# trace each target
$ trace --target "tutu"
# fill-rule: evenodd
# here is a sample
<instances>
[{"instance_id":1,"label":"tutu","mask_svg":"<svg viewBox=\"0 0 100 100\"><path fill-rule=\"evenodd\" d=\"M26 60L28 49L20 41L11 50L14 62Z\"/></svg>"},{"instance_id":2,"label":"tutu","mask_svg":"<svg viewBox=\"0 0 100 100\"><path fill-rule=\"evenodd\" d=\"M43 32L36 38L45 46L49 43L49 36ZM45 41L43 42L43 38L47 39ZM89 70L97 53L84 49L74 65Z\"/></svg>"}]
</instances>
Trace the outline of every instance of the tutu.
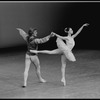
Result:
<instances>
[{"instance_id":1,"label":"tutu","mask_svg":"<svg viewBox=\"0 0 100 100\"><path fill-rule=\"evenodd\" d=\"M76 61L76 60L71 50L72 49L69 49L67 45L66 45L62 39L58 38L56 39L58 40L56 40L58 48L65 54L66 58L70 61Z\"/></svg>"}]
</instances>

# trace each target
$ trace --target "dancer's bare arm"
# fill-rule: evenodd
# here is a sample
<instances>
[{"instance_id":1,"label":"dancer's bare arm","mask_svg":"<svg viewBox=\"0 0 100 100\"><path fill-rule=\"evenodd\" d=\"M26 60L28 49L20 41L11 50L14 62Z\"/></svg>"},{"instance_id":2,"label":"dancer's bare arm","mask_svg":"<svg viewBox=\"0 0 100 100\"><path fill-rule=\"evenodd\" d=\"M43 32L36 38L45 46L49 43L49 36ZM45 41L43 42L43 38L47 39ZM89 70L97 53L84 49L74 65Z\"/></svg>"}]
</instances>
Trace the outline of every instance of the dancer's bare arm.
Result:
<instances>
[{"instance_id":1,"label":"dancer's bare arm","mask_svg":"<svg viewBox=\"0 0 100 100\"><path fill-rule=\"evenodd\" d=\"M59 38L65 40L69 39L68 38L67 36L61 36L53 32L50 32L55 35Z\"/></svg>"},{"instance_id":2,"label":"dancer's bare arm","mask_svg":"<svg viewBox=\"0 0 100 100\"><path fill-rule=\"evenodd\" d=\"M90 24L87 23L85 24L84 24L80 27L82 28L78 28L80 29L73 35L71 36L74 38L81 32L84 26L88 26Z\"/></svg>"}]
</instances>

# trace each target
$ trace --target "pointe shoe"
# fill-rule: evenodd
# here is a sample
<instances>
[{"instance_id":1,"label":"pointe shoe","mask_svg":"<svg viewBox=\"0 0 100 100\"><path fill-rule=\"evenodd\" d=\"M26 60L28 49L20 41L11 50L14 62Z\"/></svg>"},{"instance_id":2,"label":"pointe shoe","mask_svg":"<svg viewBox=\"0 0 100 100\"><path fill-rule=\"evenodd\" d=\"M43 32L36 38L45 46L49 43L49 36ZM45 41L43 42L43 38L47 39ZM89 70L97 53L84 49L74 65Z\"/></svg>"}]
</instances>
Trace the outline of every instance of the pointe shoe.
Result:
<instances>
[{"instance_id":1,"label":"pointe shoe","mask_svg":"<svg viewBox=\"0 0 100 100\"><path fill-rule=\"evenodd\" d=\"M23 83L25 84L21 87L25 88L27 85L27 83Z\"/></svg>"},{"instance_id":2,"label":"pointe shoe","mask_svg":"<svg viewBox=\"0 0 100 100\"><path fill-rule=\"evenodd\" d=\"M38 53L38 51L34 50L30 50L30 52L34 53Z\"/></svg>"},{"instance_id":3,"label":"pointe shoe","mask_svg":"<svg viewBox=\"0 0 100 100\"><path fill-rule=\"evenodd\" d=\"M22 86L22 88L25 88L27 86Z\"/></svg>"},{"instance_id":4,"label":"pointe shoe","mask_svg":"<svg viewBox=\"0 0 100 100\"><path fill-rule=\"evenodd\" d=\"M46 80L41 78L40 81L40 82L45 83L46 81Z\"/></svg>"},{"instance_id":5,"label":"pointe shoe","mask_svg":"<svg viewBox=\"0 0 100 100\"><path fill-rule=\"evenodd\" d=\"M66 82L65 79L62 79L61 82L63 82L63 85L66 86Z\"/></svg>"}]
</instances>

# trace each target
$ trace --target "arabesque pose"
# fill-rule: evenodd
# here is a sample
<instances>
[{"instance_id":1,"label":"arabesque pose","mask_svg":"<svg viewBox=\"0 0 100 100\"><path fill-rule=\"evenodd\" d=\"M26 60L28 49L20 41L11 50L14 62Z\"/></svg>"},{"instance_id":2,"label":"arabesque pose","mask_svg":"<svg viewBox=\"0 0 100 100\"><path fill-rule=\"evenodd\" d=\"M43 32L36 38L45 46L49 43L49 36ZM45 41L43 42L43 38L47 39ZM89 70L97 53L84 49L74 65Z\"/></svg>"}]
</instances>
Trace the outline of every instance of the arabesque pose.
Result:
<instances>
[{"instance_id":1,"label":"arabesque pose","mask_svg":"<svg viewBox=\"0 0 100 100\"><path fill-rule=\"evenodd\" d=\"M64 29L65 33L68 33L68 36L61 36L53 32L51 33L56 36L57 36L57 37L56 41L57 45L58 48L53 50L41 50L43 51L29 50L32 52L39 53L54 54L61 54L61 61L62 65L61 69L62 75L61 82L63 82L64 86L66 85L65 74L66 63L66 59L68 59L68 60L73 62L77 60L76 59L73 53L72 52L73 47L75 46L75 42L74 39L82 30L84 26L88 26L90 24L86 23L82 25L77 32L73 35L72 36L73 32L72 28L66 28ZM63 40L67 41L66 42L65 44Z\"/></svg>"}]
</instances>

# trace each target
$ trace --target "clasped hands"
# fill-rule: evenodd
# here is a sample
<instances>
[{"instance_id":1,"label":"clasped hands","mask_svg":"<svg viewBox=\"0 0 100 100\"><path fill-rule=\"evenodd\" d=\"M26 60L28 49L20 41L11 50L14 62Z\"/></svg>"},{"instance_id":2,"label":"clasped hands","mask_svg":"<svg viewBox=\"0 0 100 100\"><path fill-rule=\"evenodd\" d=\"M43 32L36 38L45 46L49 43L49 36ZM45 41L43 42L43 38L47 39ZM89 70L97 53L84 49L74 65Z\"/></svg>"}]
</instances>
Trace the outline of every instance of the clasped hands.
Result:
<instances>
[{"instance_id":1,"label":"clasped hands","mask_svg":"<svg viewBox=\"0 0 100 100\"><path fill-rule=\"evenodd\" d=\"M52 32L51 33L52 37L56 36L56 33Z\"/></svg>"}]
</instances>

